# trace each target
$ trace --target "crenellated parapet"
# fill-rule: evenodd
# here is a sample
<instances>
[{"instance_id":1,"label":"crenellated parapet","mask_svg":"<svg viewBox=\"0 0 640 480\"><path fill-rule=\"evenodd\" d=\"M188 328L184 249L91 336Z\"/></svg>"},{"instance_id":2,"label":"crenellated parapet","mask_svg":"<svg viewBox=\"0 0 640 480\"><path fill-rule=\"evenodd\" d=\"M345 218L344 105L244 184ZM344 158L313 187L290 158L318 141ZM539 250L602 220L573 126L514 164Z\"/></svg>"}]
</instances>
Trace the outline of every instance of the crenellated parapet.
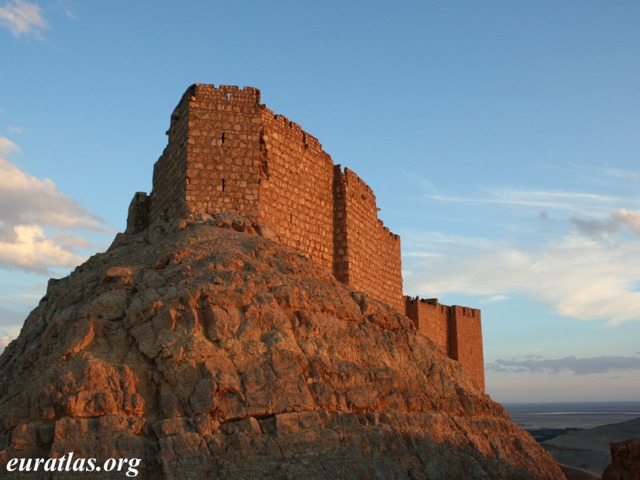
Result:
<instances>
[{"instance_id":1,"label":"crenellated parapet","mask_svg":"<svg viewBox=\"0 0 640 480\"><path fill-rule=\"evenodd\" d=\"M460 362L472 375L483 389L485 385L481 314L481 310L460 306L449 306L440 304L436 298L427 299L405 296L406 314L414 323L419 332L428 337L451 358Z\"/></svg>"}]
</instances>

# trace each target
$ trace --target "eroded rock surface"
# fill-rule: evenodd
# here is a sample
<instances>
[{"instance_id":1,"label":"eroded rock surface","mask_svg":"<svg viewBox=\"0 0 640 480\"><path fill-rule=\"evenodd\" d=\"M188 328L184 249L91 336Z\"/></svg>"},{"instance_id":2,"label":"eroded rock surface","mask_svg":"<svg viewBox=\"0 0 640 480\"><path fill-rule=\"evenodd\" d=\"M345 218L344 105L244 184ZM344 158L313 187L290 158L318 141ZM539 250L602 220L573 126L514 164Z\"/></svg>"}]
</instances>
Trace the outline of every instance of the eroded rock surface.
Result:
<instances>
[{"instance_id":1,"label":"eroded rock surface","mask_svg":"<svg viewBox=\"0 0 640 480\"><path fill-rule=\"evenodd\" d=\"M565 477L553 459L526 433L509 420L505 410L480 391L464 370L415 330L409 319L359 292L351 292L329 274L294 251L268 240L272 234L244 219L202 216L198 219L157 226L136 235L119 235L107 253L96 255L64 279L51 282L46 296L29 316L19 338L8 346L0 359L0 462L19 457L56 457L72 451L76 457L141 457L139 478L196 479L220 478L363 479L561 479ZM41 478L78 479L78 473L57 472ZM103 474L99 478L123 478L123 473Z\"/></svg>"},{"instance_id":2,"label":"eroded rock surface","mask_svg":"<svg viewBox=\"0 0 640 480\"><path fill-rule=\"evenodd\" d=\"M621 442L611 443L610 447L612 460L610 465L606 468L602 476L602 480L640 480L640 439L632 439Z\"/></svg>"}]
</instances>

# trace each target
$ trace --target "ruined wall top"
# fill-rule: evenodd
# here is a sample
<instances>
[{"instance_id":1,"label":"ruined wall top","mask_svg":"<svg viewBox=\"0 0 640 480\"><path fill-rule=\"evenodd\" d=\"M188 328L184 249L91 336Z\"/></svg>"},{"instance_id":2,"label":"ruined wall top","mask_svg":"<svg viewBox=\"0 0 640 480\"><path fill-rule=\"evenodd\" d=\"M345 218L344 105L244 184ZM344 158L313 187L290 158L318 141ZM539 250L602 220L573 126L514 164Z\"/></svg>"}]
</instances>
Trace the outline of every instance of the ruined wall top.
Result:
<instances>
[{"instance_id":1,"label":"ruined wall top","mask_svg":"<svg viewBox=\"0 0 640 480\"><path fill-rule=\"evenodd\" d=\"M183 96L181 101L188 97L197 97L203 94L213 97L217 97L221 100L226 100L231 105L244 103L249 104L260 105L261 92L258 88L246 86L242 87L236 86L221 85L216 87L212 84L203 84L197 83L192 85L188 88Z\"/></svg>"}]
</instances>

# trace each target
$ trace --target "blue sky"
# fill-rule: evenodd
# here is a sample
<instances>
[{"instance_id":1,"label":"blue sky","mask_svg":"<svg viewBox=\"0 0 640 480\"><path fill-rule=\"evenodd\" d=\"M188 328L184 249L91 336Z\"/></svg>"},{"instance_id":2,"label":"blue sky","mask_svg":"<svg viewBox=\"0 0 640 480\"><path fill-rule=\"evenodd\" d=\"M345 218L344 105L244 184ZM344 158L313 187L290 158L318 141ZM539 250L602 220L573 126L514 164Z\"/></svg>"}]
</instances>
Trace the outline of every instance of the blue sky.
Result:
<instances>
[{"instance_id":1,"label":"blue sky","mask_svg":"<svg viewBox=\"0 0 640 480\"><path fill-rule=\"evenodd\" d=\"M150 191L152 167L165 145L170 113L187 87L195 82L259 87L267 107L292 119L320 140L335 162L348 166L374 188L384 223L402 237L405 293L482 308L488 392L498 401L637 400L640 396L640 28L639 2L388 1L312 2L124 1L105 2L0 0L0 334L3 344L17 335L23 320L42 295L48 278L66 275L77 263L108 246L116 232L124 229L128 204L135 191Z\"/></svg>"}]
</instances>

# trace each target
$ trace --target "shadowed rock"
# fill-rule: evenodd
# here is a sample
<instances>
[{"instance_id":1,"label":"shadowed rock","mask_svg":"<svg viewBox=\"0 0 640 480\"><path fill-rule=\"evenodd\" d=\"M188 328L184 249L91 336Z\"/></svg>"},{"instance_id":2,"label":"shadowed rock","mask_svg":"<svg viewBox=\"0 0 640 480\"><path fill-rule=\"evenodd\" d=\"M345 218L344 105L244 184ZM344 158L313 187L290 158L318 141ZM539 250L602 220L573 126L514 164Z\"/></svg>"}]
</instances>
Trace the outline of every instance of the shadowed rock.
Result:
<instances>
[{"instance_id":1,"label":"shadowed rock","mask_svg":"<svg viewBox=\"0 0 640 480\"><path fill-rule=\"evenodd\" d=\"M617 443L612 443L610 447L612 460L610 465L606 468L602 476L602 480L640 480L640 439L632 439Z\"/></svg>"}]
</instances>

